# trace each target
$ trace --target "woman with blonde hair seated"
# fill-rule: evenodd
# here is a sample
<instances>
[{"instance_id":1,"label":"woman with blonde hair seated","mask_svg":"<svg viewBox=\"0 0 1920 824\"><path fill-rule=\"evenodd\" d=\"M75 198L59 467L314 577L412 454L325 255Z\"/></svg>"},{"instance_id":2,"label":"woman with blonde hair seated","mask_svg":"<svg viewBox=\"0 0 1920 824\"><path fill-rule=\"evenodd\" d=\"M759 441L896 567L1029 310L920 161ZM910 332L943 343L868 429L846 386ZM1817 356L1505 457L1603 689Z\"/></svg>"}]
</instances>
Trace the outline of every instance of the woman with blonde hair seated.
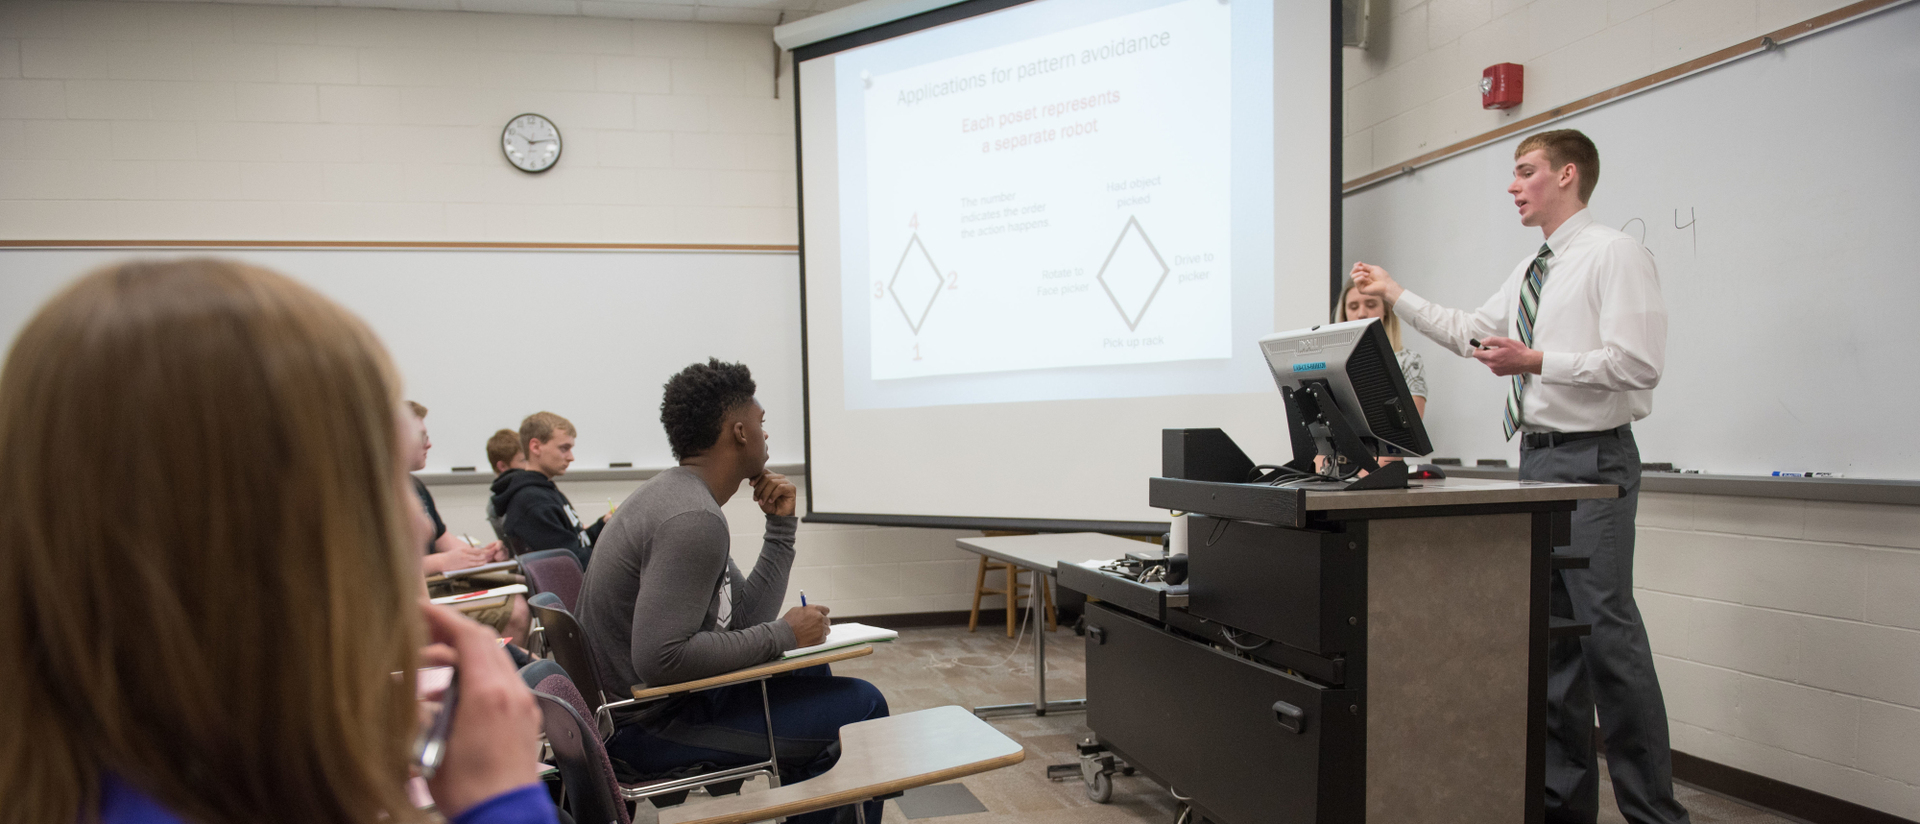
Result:
<instances>
[{"instance_id":1,"label":"woman with blonde hair seated","mask_svg":"<svg viewBox=\"0 0 1920 824\"><path fill-rule=\"evenodd\" d=\"M487 629L422 601L421 514L403 470L409 435L395 371L379 342L357 318L312 290L278 274L225 261L125 263L88 275L43 306L12 344L0 379L0 634L0 795L8 822L338 822L399 824L424 820L404 792L422 712L414 694L416 668L433 663L454 665L460 689L444 761L428 782L441 814L459 824L553 822L555 814L537 778L539 710Z\"/></svg>"},{"instance_id":2,"label":"woman with blonde hair seated","mask_svg":"<svg viewBox=\"0 0 1920 824\"><path fill-rule=\"evenodd\" d=\"M1391 306L1378 297L1355 291L1353 280L1349 279L1344 285L1336 309L1335 322L1379 318L1407 383L1417 410L1423 418L1428 391L1423 362L1419 354L1404 348L1399 321Z\"/></svg>"}]
</instances>

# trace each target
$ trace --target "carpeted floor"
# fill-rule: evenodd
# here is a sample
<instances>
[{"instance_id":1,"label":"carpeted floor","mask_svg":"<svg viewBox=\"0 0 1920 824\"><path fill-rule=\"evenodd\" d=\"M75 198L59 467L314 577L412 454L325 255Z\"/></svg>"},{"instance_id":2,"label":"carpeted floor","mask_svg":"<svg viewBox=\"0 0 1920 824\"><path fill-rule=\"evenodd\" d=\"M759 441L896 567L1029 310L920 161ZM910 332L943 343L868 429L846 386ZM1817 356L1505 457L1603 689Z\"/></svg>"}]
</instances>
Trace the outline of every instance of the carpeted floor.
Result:
<instances>
[{"instance_id":1,"label":"carpeted floor","mask_svg":"<svg viewBox=\"0 0 1920 824\"><path fill-rule=\"evenodd\" d=\"M993 719L994 726L1026 746L1027 760L1013 767L969 777L960 781L987 811L917 820L945 824L1104 824L1108 822L1173 822L1176 806L1166 790L1140 776L1116 776L1109 804L1096 804L1087 797L1086 786L1077 780L1055 783L1046 779L1046 766L1077 761L1075 744L1090 735L1081 712ZM873 655L836 665L835 674L864 678L882 688L894 713L946 705L973 706L1032 701L1032 633L1023 632L1018 646L1004 635L1004 625L992 623L1002 614L983 612L981 630L970 635L963 626L903 630L897 642L879 645ZM1057 700L1084 696L1084 641L1064 627L1048 637L1048 699ZM1792 824L1790 820L1682 785L1676 791L1697 824ZM1624 823L1613 803L1609 784L1603 784L1600 823ZM895 800L886 803L886 821L908 821ZM650 811L643 809L641 821L649 820Z\"/></svg>"}]
</instances>

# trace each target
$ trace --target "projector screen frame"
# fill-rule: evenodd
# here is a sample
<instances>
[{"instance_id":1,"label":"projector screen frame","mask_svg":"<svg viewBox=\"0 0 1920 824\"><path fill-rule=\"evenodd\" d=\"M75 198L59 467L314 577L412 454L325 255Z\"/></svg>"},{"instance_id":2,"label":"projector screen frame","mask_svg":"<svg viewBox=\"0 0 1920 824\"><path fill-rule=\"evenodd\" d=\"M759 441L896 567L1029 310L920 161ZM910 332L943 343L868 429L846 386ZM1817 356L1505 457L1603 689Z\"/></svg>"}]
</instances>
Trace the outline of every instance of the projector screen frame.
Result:
<instances>
[{"instance_id":1,"label":"projector screen frame","mask_svg":"<svg viewBox=\"0 0 1920 824\"><path fill-rule=\"evenodd\" d=\"M1096 532L1120 535L1157 536L1167 532L1167 523L1154 521L1011 518L832 512L818 512L813 505L812 397L807 284L804 157L800 68L806 61L938 26L1030 3L1037 0L966 0L792 49L798 254L802 383L803 451L809 470L806 476L806 511L801 520L811 523L1018 532ZM1329 286L1328 319L1332 319L1344 278L1341 262L1342 225L1343 71L1340 0L1326 0L1329 8L1327 37L1330 85L1328 162Z\"/></svg>"}]
</instances>

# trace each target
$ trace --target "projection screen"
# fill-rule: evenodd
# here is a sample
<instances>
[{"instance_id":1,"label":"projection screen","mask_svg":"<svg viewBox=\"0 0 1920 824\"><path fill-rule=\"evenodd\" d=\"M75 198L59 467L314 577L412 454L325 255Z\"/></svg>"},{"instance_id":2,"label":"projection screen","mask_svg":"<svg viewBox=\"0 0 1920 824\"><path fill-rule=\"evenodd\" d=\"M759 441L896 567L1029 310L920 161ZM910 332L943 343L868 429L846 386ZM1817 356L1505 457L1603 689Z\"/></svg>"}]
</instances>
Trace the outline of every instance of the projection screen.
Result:
<instances>
[{"instance_id":1,"label":"projection screen","mask_svg":"<svg viewBox=\"0 0 1920 824\"><path fill-rule=\"evenodd\" d=\"M1337 3L1240 0L973 0L795 48L809 521L1040 530L1161 531L1169 516L1147 505L1147 478L1159 474L1162 428L1220 427L1260 462L1284 462L1287 441L1280 397L1254 343L1264 334L1326 322L1339 261L1339 59Z\"/></svg>"}]
</instances>

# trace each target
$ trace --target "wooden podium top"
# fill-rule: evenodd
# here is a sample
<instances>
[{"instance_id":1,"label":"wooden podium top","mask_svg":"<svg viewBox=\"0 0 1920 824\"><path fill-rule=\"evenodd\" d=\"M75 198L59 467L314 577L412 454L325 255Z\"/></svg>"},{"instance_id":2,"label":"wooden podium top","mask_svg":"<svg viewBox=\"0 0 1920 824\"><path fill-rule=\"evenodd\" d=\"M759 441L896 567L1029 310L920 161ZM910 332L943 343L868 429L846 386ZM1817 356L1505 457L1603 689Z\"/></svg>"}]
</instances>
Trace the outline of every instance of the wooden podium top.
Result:
<instances>
[{"instance_id":1,"label":"wooden podium top","mask_svg":"<svg viewBox=\"0 0 1920 824\"><path fill-rule=\"evenodd\" d=\"M1580 499L1618 498L1618 486L1456 478L1411 481L1407 489L1345 491L1201 481L1155 477L1149 481L1149 504L1158 508L1300 528L1306 525L1308 512L1347 513L1363 518L1389 510L1418 510L1422 514L1444 515L1452 508L1463 508L1455 511L1485 511L1490 507L1510 508L1515 511L1572 509Z\"/></svg>"},{"instance_id":2,"label":"wooden podium top","mask_svg":"<svg viewBox=\"0 0 1920 824\"><path fill-rule=\"evenodd\" d=\"M1492 480L1472 478L1449 477L1444 479L1409 481L1409 489L1393 490L1323 491L1306 489L1306 509L1310 511L1364 509L1392 507L1417 507L1605 499L1619 497L1619 487L1608 485Z\"/></svg>"}]
</instances>

